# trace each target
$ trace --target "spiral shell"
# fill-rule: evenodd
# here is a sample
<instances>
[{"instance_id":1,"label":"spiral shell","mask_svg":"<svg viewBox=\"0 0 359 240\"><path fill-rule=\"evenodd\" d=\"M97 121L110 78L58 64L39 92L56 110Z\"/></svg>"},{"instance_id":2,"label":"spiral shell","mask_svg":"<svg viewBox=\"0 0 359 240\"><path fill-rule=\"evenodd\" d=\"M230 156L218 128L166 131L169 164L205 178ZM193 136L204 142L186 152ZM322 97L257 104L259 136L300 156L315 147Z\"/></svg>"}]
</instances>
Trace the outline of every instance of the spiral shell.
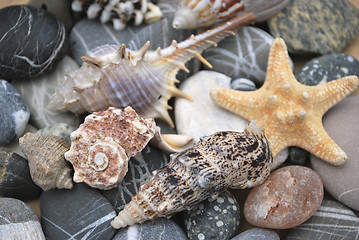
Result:
<instances>
[{"instance_id":1,"label":"spiral shell","mask_svg":"<svg viewBox=\"0 0 359 240\"><path fill-rule=\"evenodd\" d=\"M289 0L181 0L176 11L173 22L173 27L177 29L193 29L209 27L221 22L225 21L237 15L252 12L255 16L257 22L265 21L270 18L286 6L289 2Z\"/></svg>"},{"instance_id":2,"label":"spiral shell","mask_svg":"<svg viewBox=\"0 0 359 240\"><path fill-rule=\"evenodd\" d=\"M131 198L132 199L111 223L114 228L120 228L137 223L141 223L147 220L153 220L159 217L170 217L175 213L184 210L188 210L200 202L211 196L216 196L227 188L234 188L239 189L251 187L261 184L266 178L269 175L272 163L272 157L267 140L264 134L264 129L259 129L253 121L242 133L226 131L214 133L214 134L204 138L188 150L172 155L170 162L166 167L153 172L153 176L150 180L140 187L140 192Z\"/></svg>"},{"instance_id":3,"label":"spiral shell","mask_svg":"<svg viewBox=\"0 0 359 240\"><path fill-rule=\"evenodd\" d=\"M75 131L71 133L71 147L69 151L65 153L65 158L72 163L75 171L73 179L76 182L84 182L93 187L101 189L109 189L115 187L123 178L127 172L128 161L130 157L134 156L143 149L154 135L155 131L155 123L153 119L142 119L130 106L122 110L111 107L107 111L96 112L86 117L84 123Z\"/></svg>"},{"instance_id":4,"label":"spiral shell","mask_svg":"<svg viewBox=\"0 0 359 240\"><path fill-rule=\"evenodd\" d=\"M84 63L81 67L67 76L67 80L56 89L56 93L52 95L48 108L55 110L70 111L77 113L102 111L111 106L119 108L130 106L134 108L138 114L146 118L161 118L174 127L173 123L168 113L169 107L167 103L172 96L191 98L175 87L177 72L181 69L188 71L184 64L194 56L206 64L211 65L199 53L208 47L214 45L234 30L253 21L254 17L251 13L233 19L222 25L190 38L180 43L173 41L171 45L163 50L159 48L155 51L147 51L149 47L149 41L138 51L127 50L124 44L120 46L112 45L106 45L98 47L89 52L89 56L83 57Z\"/></svg>"},{"instance_id":5,"label":"spiral shell","mask_svg":"<svg viewBox=\"0 0 359 240\"><path fill-rule=\"evenodd\" d=\"M59 137L51 135L47 135L36 133L28 133L19 139L19 145L28 160L31 176L34 182L45 191L55 188L63 188L70 189L73 187L72 180L72 169L69 163L64 159L64 153L69 150L70 146L65 140Z\"/></svg>"}]
</instances>

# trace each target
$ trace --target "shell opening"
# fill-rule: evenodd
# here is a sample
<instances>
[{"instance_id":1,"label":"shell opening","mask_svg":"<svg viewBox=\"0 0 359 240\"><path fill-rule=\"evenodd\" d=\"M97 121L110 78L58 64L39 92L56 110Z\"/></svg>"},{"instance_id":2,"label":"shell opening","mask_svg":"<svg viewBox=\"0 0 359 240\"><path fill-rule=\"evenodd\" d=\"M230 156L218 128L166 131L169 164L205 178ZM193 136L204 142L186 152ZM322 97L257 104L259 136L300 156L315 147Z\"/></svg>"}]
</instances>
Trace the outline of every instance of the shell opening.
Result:
<instances>
[{"instance_id":1,"label":"shell opening","mask_svg":"<svg viewBox=\"0 0 359 240\"><path fill-rule=\"evenodd\" d=\"M196 13L191 9L187 7L181 7L183 8L179 8L176 12L173 21L173 28L178 29L194 29L198 27L198 17Z\"/></svg>"}]
</instances>

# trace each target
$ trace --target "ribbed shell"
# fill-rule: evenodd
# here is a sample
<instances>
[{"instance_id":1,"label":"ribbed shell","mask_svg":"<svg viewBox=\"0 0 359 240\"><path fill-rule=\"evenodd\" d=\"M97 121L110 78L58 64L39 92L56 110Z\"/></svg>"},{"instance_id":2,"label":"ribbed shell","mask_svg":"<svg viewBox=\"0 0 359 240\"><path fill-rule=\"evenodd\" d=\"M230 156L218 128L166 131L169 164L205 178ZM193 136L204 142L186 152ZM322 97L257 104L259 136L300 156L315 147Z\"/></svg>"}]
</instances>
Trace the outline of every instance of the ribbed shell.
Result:
<instances>
[{"instance_id":1,"label":"ribbed shell","mask_svg":"<svg viewBox=\"0 0 359 240\"><path fill-rule=\"evenodd\" d=\"M142 116L148 118L162 118L172 126L174 126L168 112L169 107L167 103L172 96L177 96L190 98L175 87L175 83L179 81L175 77L179 69L187 70L184 64L193 57L197 57L206 64L211 65L199 54L208 47L214 45L234 30L255 20L251 13L239 17L235 18L228 22L211 30L206 31L190 38L180 43L173 41L169 47L146 52L149 46L149 41L139 51L133 51L125 48L125 46L106 45L98 47L89 52L89 56L83 57L84 62L81 67L70 74L65 82L56 89L56 93L52 96L48 108L55 110L70 111L77 113L100 111L106 110L110 105L117 108L131 106Z\"/></svg>"},{"instance_id":2,"label":"ribbed shell","mask_svg":"<svg viewBox=\"0 0 359 240\"><path fill-rule=\"evenodd\" d=\"M172 155L170 162L165 168L155 171L153 177L146 183L140 187L140 192L131 198L132 199L118 215L111 224L115 228L120 228L160 217L170 217L175 213L183 210L190 209L195 205L209 197L218 194L228 188L237 188L241 189L256 186L263 182L270 173L272 162L272 157L267 140L264 134L264 130L259 129L252 122L242 133L236 132L218 132L204 138L189 149L180 153Z\"/></svg>"}]
</instances>

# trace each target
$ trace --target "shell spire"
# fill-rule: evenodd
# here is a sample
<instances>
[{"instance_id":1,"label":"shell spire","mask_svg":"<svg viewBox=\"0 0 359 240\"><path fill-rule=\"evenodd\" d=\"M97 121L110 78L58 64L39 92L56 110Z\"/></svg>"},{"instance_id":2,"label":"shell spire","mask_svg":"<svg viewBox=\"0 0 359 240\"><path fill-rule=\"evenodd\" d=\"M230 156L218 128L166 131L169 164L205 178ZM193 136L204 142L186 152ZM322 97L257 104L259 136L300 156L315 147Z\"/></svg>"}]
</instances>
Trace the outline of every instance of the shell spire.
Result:
<instances>
[{"instance_id":1,"label":"shell spire","mask_svg":"<svg viewBox=\"0 0 359 240\"><path fill-rule=\"evenodd\" d=\"M257 128L254 122L242 132L233 132L229 131L217 132L204 138L192 147L182 152L171 155L170 163L164 168L154 171L151 179L140 187L140 192L133 196L131 200L111 223L114 228L120 228L137 223L141 223L147 220L153 220L159 217L171 217L174 213L188 209L190 209L200 202L211 196L216 196L227 188L243 189L244 188L253 187L262 183L270 173L272 162L272 155L263 129Z\"/></svg>"}]
</instances>

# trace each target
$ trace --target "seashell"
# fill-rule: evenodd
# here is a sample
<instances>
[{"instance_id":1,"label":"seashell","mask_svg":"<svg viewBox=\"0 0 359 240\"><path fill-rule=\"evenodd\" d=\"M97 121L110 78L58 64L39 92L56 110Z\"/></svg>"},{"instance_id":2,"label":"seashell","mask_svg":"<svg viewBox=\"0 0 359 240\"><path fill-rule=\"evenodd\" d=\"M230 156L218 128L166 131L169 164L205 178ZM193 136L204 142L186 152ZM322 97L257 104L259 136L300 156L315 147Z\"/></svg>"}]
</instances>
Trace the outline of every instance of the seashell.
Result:
<instances>
[{"instance_id":1,"label":"seashell","mask_svg":"<svg viewBox=\"0 0 359 240\"><path fill-rule=\"evenodd\" d=\"M99 17L101 22L105 23L112 20L114 29L116 30L120 30L124 29L129 21L133 19L134 25L139 25L144 22L148 24L155 21L160 19L162 15L161 9L149 0L125 0L127 1L119 0L73 0L71 7L73 11L78 12L84 11L89 19L93 19Z\"/></svg>"},{"instance_id":2,"label":"seashell","mask_svg":"<svg viewBox=\"0 0 359 240\"><path fill-rule=\"evenodd\" d=\"M174 127L173 123L168 113L169 107L167 103L172 96L177 96L192 99L175 87L177 73L179 69L188 71L184 64L192 57L196 57L204 63L211 66L199 53L208 47L214 45L238 27L251 23L254 19L253 14L246 14L235 18L222 25L197 35L179 43L173 41L171 45L163 50L159 48L155 51L148 51L149 41L138 51L127 50L124 44L120 46L112 45L104 45L96 48L89 52L89 56L83 57L84 62L82 66L67 76L67 80L61 85L57 87L56 92L51 98L48 108L55 110L68 111L78 113L102 111L111 106L119 108L130 106L134 108L138 114L146 118L161 118Z\"/></svg>"},{"instance_id":3,"label":"seashell","mask_svg":"<svg viewBox=\"0 0 359 240\"><path fill-rule=\"evenodd\" d=\"M238 15L251 12L255 15L256 22L262 22L272 17L289 3L289 0L215 0L181 0L179 4L173 20L173 27L177 29L193 29L210 27L218 23L223 22Z\"/></svg>"},{"instance_id":4,"label":"seashell","mask_svg":"<svg viewBox=\"0 0 359 240\"><path fill-rule=\"evenodd\" d=\"M170 163L164 168L154 171L151 179L140 187L140 192L132 197L132 199L111 223L114 228L120 228L137 223L141 223L147 220L153 220L159 217L170 217L175 213L183 210L190 209L200 202L211 196L215 196L222 192L227 188L234 188L239 189L251 187L261 184L266 178L269 175L272 163L272 157L267 140L264 133L264 129L259 129L254 121L242 132L233 132L229 131L217 132L204 138L189 149L185 151L171 155Z\"/></svg>"},{"instance_id":5,"label":"seashell","mask_svg":"<svg viewBox=\"0 0 359 240\"><path fill-rule=\"evenodd\" d=\"M153 137L155 133L155 121L152 119L145 119L140 117L130 106L122 110L111 107L107 111L95 112L87 116L83 124L75 131L71 133L71 147L69 151L65 153L65 158L72 163L75 171L73 179L76 182L83 182L95 188L104 189L109 189L115 187L123 178L127 172L128 160L142 150Z\"/></svg>"},{"instance_id":6,"label":"seashell","mask_svg":"<svg viewBox=\"0 0 359 240\"><path fill-rule=\"evenodd\" d=\"M73 187L72 180L72 169L69 163L64 159L64 153L69 150L70 146L65 140L60 137L52 135L47 135L36 133L27 133L19 139L19 144L28 161L31 175L34 182L45 191L55 188L63 189L62 188L70 189Z\"/></svg>"}]
</instances>

